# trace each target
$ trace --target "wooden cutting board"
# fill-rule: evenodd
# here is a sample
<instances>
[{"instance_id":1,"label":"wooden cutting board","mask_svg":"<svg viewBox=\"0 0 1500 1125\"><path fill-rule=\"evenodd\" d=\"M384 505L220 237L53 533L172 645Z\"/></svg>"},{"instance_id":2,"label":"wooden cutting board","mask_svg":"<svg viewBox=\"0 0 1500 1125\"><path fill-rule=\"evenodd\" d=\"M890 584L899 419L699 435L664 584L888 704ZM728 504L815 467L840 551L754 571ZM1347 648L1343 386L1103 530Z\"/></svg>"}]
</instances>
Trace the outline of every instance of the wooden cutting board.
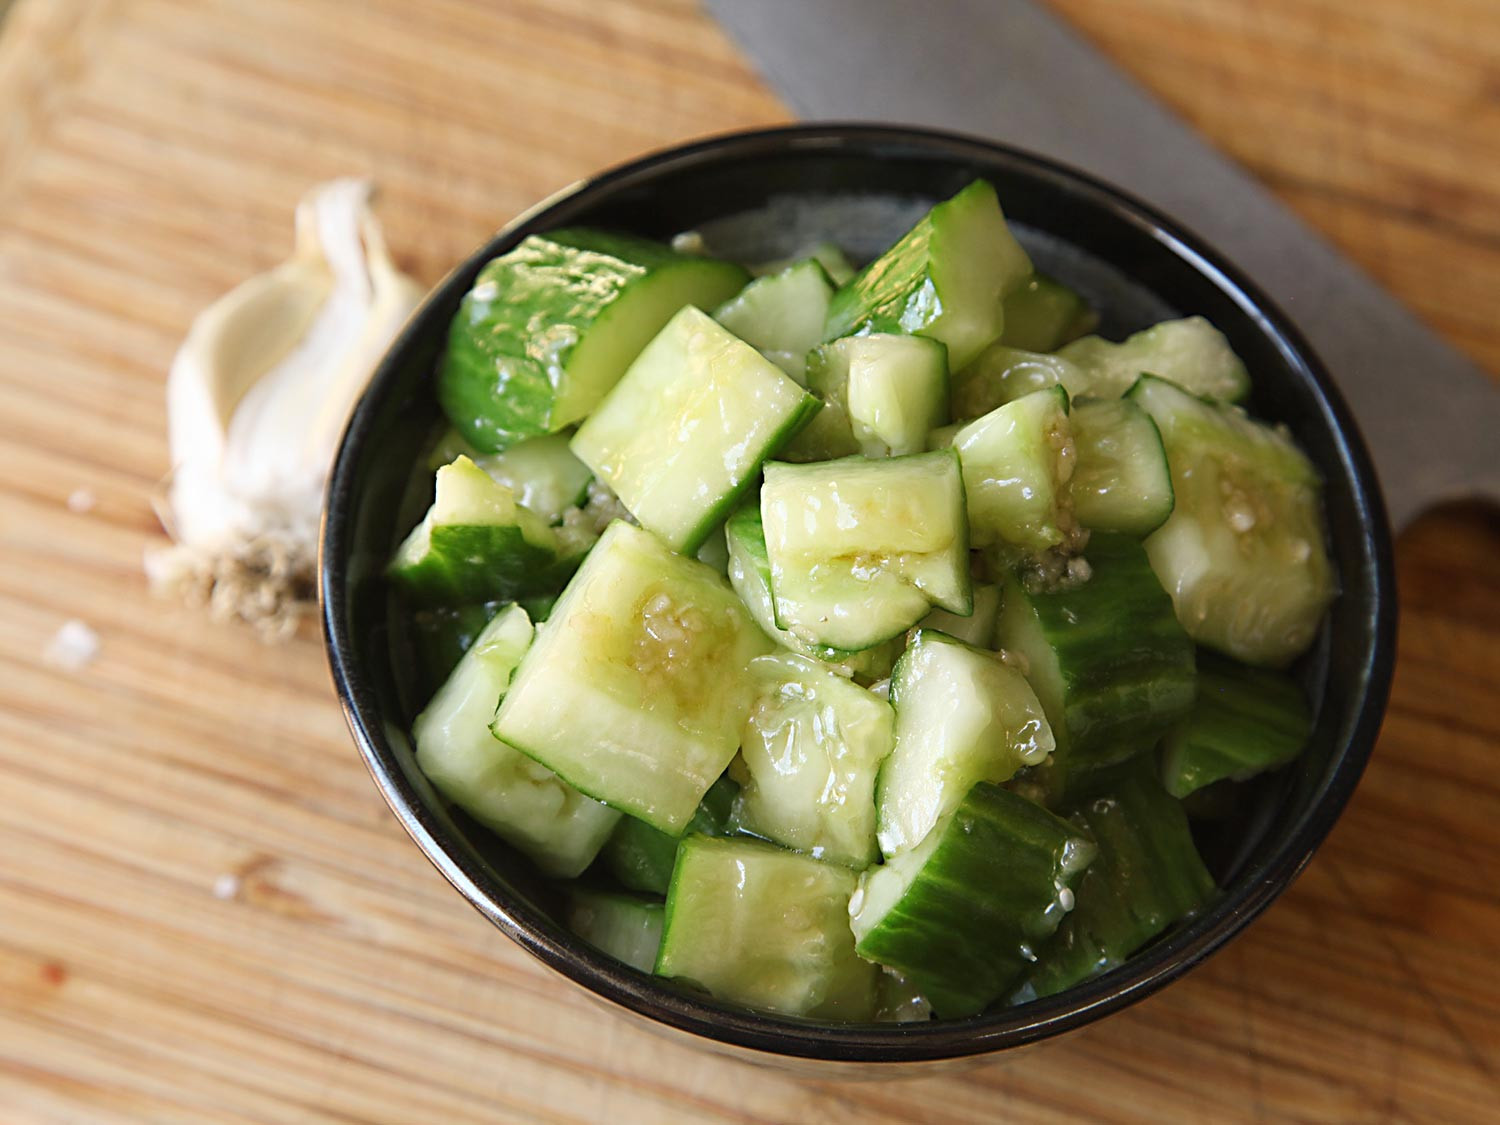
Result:
<instances>
[{"instance_id":1,"label":"wooden cutting board","mask_svg":"<svg viewBox=\"0 0 1500 1125\"><path fill-rule=\"evenodd\" d=\"M611 1014L530 960L459 900L404 836L376 794L342 727L314 631L279 649L146 594L140 555L159 535L147 498L166 467L163 372L192 315L216 295L287 253L293 202L316 180L353 172L376 177L389 238L404 266L431 282L509 215L573 179L656 146L787 116L710 22L688 0L378 0L20 0L0 30L0 838L0 1121L41 1121L881 1121L1314 1119L1477 1121L1500 1113L1500 645L1500 520L1479 509L1422 520L1399 545L1403 630L1395 697L1377 753L1350 811L1297 886L1240 940L1184 982L1085 1033L965 1072L883 1083L808 1082L673 1045ZM1175 0L1058 1L1059 9L1487 369L1500 373L1500 14L1489 0L1232 0L1209 5ZM69 618L98 630L99 658L71 673L41 660L50 637Z\"/></svg>"}]
</instances>

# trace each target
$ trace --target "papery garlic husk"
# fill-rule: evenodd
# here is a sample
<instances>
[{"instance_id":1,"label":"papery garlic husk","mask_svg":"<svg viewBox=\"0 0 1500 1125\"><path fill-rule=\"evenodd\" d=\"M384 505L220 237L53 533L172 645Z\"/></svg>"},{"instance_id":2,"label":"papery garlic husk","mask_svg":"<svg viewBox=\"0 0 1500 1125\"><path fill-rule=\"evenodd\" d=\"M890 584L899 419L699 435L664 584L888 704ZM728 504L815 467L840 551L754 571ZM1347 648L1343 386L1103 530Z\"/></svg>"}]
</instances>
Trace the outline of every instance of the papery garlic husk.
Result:
<instances>
[{"instance_id":1,"label":"papery garlic husk","mask_svg":"<svg viewBox=\"0 0 1500 1125\"><path fill-rule=\"evenodd\" d=\"M147 550L146 570L154 590L206 605L215 618L253 622L268 639L289 636L313 601L318 531L328 472L348 415L393 337L425 293L422 287L394 267L371 209L372 184L362 179L339 179L314 188L297 206L295 254L275 269L246 281L197 316L172 365L167 392L172 469L157 500L158 515L175 544Z\"/></svg>"}]
</instances>

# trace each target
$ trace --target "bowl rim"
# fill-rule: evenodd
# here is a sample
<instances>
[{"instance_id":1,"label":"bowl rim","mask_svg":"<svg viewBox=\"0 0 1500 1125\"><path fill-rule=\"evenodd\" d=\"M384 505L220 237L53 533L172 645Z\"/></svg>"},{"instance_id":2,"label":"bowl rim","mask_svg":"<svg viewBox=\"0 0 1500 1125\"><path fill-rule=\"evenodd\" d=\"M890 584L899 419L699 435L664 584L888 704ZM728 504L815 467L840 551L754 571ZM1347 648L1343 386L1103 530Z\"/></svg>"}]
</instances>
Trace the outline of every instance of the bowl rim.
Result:
<instances>
[{"instance_id":1,"label":"bowl rim","mask_svg":"<svg viewBox=\"0 0 1500 1125\"><path fill-rule=\"evenodd\" d=\"M320 538L319 601L330 671L347 725L387 805L434 866L484 916L529 953L591 993L653 1022L712 1041L771 1055L842 1062L896 1063L965 1057L1029 1044L1079 1028L1142 999L1186 973L1237 935L1293 882L1337 821L1362 775L1381 725L1394 669L1396 618L1393 547L1374 468L1351 413L1324 366L1292 322L1261 289L1183 225L1103 180L1045 157L983 138L921 127L864 123L822 122L722 133L650 153L567 186L516 216L434 287L387 350L347 423L332 469ZM449 831L415 793L382 730L379 704L348 627L350 520L358 455L379 410L392 394L400 356L422 340L433 309L453 302L472 270L529 234L553 226L552 214L673 170L749 157L816 150L870 152L879 146L894 146L950 160L970 157L1011 167L1085 197L1155 239L1215 284L1311 383L1332 426L1331 438L1345 467L1365 542L1361 545L1374 603L1373 640L1362 670L1366 688L1351 730L1320 789L1284 841L1201 916L1109 973L1053 997L964 1019L908 1024L832 1024L752 1011L682 991L667 982L628 968L569 935L533 905L485 886L484 866L444 843Z\"/></svg>"}]
</instances>

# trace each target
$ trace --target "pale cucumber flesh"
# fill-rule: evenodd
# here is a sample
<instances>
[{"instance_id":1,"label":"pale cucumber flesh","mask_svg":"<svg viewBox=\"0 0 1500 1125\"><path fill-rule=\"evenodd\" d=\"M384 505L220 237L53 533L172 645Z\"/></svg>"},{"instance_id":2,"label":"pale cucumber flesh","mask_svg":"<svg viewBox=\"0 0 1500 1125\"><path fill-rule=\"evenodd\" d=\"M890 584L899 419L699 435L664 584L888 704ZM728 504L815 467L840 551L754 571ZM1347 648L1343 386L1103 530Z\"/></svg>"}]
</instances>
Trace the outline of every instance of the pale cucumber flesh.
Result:
<instances>
[{"instance_id":1,"label":"pale cucumber flesh","mask_svg":"<svg viewBox=\"0 0 1500 1125\"><path fill-rule=\"evenodd\" d=\"M639 522L683 554L695 552L753 483L761 465L817 408L817 402L778 368L697 308L684 307L646 347L574 436L570 446L575 455L608 484Z\"/></svg>"}]
</instances>

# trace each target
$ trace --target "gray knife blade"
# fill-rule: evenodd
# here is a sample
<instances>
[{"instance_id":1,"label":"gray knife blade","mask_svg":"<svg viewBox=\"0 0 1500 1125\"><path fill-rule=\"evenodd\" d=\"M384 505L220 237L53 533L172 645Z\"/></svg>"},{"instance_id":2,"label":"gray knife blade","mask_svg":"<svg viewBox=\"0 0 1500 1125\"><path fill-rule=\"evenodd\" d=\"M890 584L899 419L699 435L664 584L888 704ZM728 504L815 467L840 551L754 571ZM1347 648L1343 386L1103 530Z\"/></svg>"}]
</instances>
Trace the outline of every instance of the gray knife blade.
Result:
<instances>
[{"instance_id":1,"label":"gray knife blade","mask_svg":"<svg viewBox=\"0 0 1500 1125\"><path fill-rule=\"evenodd\" d=\"M1019 0L706 0L707 5L793 110L803 117L922 125L986 136L1059 160L1106 179L1177 218L1234 261L1293 318L1336 377L1372 452L1394 528L1400 529L1433 503L1473 495L1500 502L1500 467L1493 436L1500 432L1500 388L1232 163L1040 4Z\"/></svg>"}]
</instances>

